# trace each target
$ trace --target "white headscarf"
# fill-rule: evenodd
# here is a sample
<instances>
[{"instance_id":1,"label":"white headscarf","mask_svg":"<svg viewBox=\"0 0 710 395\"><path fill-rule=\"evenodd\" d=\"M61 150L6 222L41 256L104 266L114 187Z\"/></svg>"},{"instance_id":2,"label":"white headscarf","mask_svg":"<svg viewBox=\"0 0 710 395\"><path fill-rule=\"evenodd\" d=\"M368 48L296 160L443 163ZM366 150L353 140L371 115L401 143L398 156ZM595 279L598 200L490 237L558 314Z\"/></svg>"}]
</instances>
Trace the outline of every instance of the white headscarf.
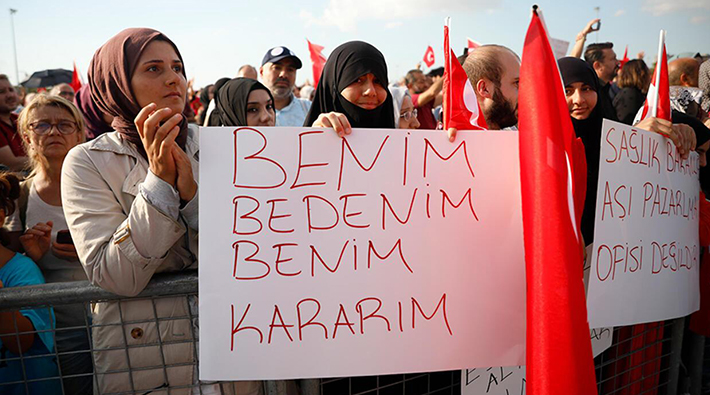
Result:
<instances>
[{"instance_id":1,"label":"white headscarf","mask_svg":"<svg viewBox=\"0 0 710 395\"><path fill-rule=\"evenodd\" d=\"M409 93L407 88L395 86L390 86L389 88L391 93L393 97L394 117L395 121L395 128L398 128L400 116L400 113L404 97L409 96L411 97Z\"/></svg>"}]
</instances>

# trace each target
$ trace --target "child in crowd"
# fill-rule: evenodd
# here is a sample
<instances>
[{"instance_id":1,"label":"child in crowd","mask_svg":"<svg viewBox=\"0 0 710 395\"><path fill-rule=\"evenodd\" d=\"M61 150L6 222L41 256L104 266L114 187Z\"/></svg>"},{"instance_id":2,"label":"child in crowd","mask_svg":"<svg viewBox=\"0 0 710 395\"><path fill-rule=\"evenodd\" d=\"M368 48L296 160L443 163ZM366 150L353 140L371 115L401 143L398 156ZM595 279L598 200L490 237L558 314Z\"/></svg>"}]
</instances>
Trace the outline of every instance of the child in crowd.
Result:
<instances>
[{"instance_id":1,"label":"child in crowd","mask_svg":"<svg viewBox=\"0 0 710 395\"><path fill-rule=\"evenodd\" d=\"M28 389L30 395L39 394L57 394L61 392L56 359L52 354L54 349L53 333L54 323L54 314L50 307L16 311L0 311L0 393L12 395L26 394ZM0 246L0 292L4 288L42 284L45 282L40 270L30 258L12 251L4 246ZM14 202L19 196L20 189L18 179L13 175L6 173L0 173L0 227L4 222L6 217L12 214L15 208Z\"/></svg>"}]
</instances>

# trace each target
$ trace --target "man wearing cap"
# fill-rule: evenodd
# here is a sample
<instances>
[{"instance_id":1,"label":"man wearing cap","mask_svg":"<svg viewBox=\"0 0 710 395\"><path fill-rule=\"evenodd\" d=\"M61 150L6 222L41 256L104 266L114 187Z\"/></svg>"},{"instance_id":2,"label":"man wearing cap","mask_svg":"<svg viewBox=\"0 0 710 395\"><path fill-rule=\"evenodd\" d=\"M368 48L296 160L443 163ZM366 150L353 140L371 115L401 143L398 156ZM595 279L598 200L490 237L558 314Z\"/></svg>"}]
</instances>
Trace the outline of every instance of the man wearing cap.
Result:
<instances>
[{"instance_id":1,"label":"man wearing cap","mask_svg":"<svg viewBox=\"0 0 710 395\"><path fill-rule=\"evenodd\" d=\"M276 112L276 126L303 126L307 114L311 106L311 102L307 100L295 97L293 93L296 77L296 70L302 68L302 62L292 51L282 45L269 50L264 57L259 72L262 82L271 92L274 98L274 104Z\"/></svg>"}]
</instances>

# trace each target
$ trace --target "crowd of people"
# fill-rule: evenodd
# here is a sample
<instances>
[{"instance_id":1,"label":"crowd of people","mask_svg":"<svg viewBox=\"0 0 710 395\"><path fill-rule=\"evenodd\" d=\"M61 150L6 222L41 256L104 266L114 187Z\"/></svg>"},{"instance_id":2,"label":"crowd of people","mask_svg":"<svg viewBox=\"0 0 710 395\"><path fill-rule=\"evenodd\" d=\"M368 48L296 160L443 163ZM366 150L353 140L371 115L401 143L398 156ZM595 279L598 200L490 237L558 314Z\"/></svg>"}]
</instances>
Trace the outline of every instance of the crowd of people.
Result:
<instances>
[{"instance_id":1,"label":"crowd of people","mask_svg":"<svg viewBox=\"0 0 710 395\"><path fill-rule=\"evenodd\" d=\"M88 83L75 92L69 84L58 84L45 93L27 93L22 100L6 76L0 73L0 162L6 171L0 175L0 223L4 223L0 253L0 288L55 282L85 280L117 295L134 296L142 292L155 273L197 268L199 163L198 126L309 126L329 128L343 138L357 128L441 129L443 70L412 69L401 80L390 84L385 56L375 47L363 41L349 41L331 51L316 87L295 85L296 75L303 65L299 57L285 45L268 49L258 69L248 64L238 69L236 78L223 78L196 91L190 86L179 49L166 35L148 28L130 28L116 34L95 52L89 68ZM177 386L173 393L191 393L197 385L205 393L262 394L260 382L199 383L192 337L198 323L185 318L197 314L197 299L186 296L147 300L95 303L90 311L83 305L0 312L0 343L5 364L0 364L0 393L24 394L24 379L56 377L59 369L66 378L30 382L30 393L55 394L60 384L68 394L89 394L94 392L159 391ZM602 118L633 124L642 107L653 72L641 57L621 65L611 43L584 44L596 21L591 21L578 35L570 56L558 60L570 116L576 134L584 142L588 167L587 195L581 229L586 245L592 244ZM696 150L704 167L710 142L710 61L682 57L669 63L674 122L649 117L635 126L670 137L683 157ZM459 58L476 94L483 118L491 131L517 127L520 55L502 45L484 45ZM61 358L35 358L21 363L17 356L51 354L56 348ZM455 141L457 130L446 130L451 141ZM81 329L91 322L91 333ZM44 329L56 329L55 338ZM111 325L122 322L138 322L121 326Z\"/></svg>"}]
</instances>

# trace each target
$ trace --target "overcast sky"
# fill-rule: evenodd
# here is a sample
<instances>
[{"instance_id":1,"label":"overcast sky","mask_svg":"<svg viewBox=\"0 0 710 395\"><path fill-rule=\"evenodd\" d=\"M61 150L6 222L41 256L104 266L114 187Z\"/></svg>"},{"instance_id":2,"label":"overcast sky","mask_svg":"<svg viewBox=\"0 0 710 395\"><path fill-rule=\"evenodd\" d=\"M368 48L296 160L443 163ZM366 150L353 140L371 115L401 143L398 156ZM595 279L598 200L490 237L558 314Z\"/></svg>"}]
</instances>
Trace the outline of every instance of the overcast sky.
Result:
<instances>
[{"instance_id":1,"label":"overcast sky","mask_svg":"<svg viewBox=\"0 0 710 395\"><path fill-rule=\"evenodd\" d=\"M333 0L303 1L268 0L252 1L121 1L67 0L54 2L30 0L0 0L0 71L16 83L9 8L17 9L14 20L20 81L35 71L50 68L71 68L74 61L85 78L89 62L96 49L112 36L127 27L150 27L162 31L176 43L184 58L188 78L194 78L197 87L211 83L221 77L233 77L242 63L259 66L267 49L279 45L286 45L301 58L304 64L297 77L298 83L313 78L306 39L325 47L325 54L343 42L356 39L370 42L382 51L388 61L390 80L397 80L421 60L428 44L435 48L436 67L443 64L443 22L446 15L451 17L451 45L460 54L468 36L480 42L506 45L521 55L532 2L515 0ZM613 41L620 59L627 44L631 59L640 51L645 51L647 63L655 61L659 29L667 29L667 49L670 55L685 52L710 52L710 0L552 1L538 1L543 10L551 37L571 41L586 23L598 14L594 9L598 5L602 24L600 34L593 33L588 41Z\"/></svg>"}]
</instances>

